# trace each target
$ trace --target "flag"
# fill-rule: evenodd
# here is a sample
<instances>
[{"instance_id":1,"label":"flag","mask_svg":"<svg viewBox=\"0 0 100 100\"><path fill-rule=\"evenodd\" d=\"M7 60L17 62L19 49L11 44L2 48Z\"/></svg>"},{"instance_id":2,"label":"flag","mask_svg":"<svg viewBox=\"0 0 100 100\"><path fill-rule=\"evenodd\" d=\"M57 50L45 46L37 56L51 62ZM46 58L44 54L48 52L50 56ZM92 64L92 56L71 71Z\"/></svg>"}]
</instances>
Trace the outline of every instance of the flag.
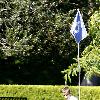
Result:
<instances>
[{"instance_id":1,"label":"flag","mask_svg":"<svg viewBox=\"0 0 100 100\"><path fill-rule=\"evenodd\" d=\"M87 33L83 20L79 10L78 8L77 12L76 17L75 15L74 22L72 24L71 30L70 31L71 33L74 37L77 43L81 43L79 42L84 39L87 35Z\"/></svg>"}]
</instances>

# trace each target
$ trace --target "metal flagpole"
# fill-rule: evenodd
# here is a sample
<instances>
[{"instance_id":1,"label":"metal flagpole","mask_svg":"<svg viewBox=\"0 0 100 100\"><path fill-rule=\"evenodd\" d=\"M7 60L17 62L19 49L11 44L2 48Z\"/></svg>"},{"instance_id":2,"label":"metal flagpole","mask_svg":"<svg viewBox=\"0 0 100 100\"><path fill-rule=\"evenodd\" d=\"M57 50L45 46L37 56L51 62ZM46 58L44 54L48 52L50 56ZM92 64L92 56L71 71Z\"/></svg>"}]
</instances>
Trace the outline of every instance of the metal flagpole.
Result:
<instances>
[{"instance_id":1,"label":"metal flagpole","mask_svg":"<svg viewBox=\"0 0 100 100\"><path fill-rule=\"evenodd\" d=\"M79 85L78 83L79 87L78 85L79 89L78 87L79 93L79 100L80 100L80 76L81 70L79 58L79 45L80 41L84 39L87 35L87 33L83 20L80 12L79 9L78 9L75 17L70 31L74 37L78 45L78 57L77 55L78 63L79 77Z\"/></svg>"},{"instance_id":2,"label":"metal flagpole","mask_svg":"<svg viewBox=\"0 0 100 100\"><path fill-rule=\"evenodd\" d=\"M79 55L79 49L80 51L79 46L79 42L78 45L78 63L79 75L79 100L80 100L80 73L81 69L80 68Z\"/></svg>"}]
</instances>

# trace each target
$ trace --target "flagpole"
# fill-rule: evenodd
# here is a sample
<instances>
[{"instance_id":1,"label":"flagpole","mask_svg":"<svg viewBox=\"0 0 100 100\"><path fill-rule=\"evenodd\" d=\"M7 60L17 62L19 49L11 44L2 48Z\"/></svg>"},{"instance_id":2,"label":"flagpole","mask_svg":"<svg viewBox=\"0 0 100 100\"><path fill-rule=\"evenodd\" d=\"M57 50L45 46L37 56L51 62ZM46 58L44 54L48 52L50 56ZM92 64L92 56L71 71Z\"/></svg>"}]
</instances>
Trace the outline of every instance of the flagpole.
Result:
<instances>
[{"instance_id":1,"label":"flagpole","mask_svg":"<svg viewBox=\"0 0 100 100\"><path fill-rule=\"evenodd\" d=\"M79 100L80 100L80 76L81 70L79 58L79 45L80 41L84 39L85 37L86 39L87 33L83 20L80 12L78 8L77 11L77 12L75 17L70 31L74 37L78 45L78 57L77 55L78 63L79 77L79 85L78 83L79 87L78 85L79 95Z\"/></svg>"},{"instance_id":2,"label":"flagpole","mask_svg":"<svg viewBox=\"0 0 100 100\"><path fill-rule=\"evenodd\" d=\"M80 67L79 54L79 49L80 51L79 46L79 42L78 45L78 63L79 75L79 100L80 100L80 71L81 71Z\"/></svg>"}]
</instances>

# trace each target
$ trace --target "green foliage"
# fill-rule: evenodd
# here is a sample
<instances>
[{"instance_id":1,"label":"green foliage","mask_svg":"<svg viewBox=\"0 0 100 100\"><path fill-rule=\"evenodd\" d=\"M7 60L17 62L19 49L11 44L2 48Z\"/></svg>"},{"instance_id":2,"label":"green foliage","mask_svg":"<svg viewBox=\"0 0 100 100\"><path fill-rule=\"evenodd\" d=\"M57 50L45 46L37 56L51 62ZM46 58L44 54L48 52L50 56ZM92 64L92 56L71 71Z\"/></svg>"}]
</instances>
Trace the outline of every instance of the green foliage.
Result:
<instances>
[{"instance_id":1,"label":"green foliage","mask_svg":"<svg viewBox=\"0 0 100 100\"><path fill-rule=\"evenodd\" d=\"M67 81L68 83L68 79L71 84L71 76L77 76L77 73L79 70L77 66L76 68L77 64L75 62L73 65L69 66L67 70L61 71L64 75L65 74L64 78L66 83Z\"/></svg>"},{"instance_id":2,"label":"green foliage","mask_svg":"<svg viewBox=\"0 0 100 100\"><path fill-rule=\"evenodd\" d=\"M27 54L28 56L32 53L36 55L38 54L49 55L54 51L55 53L55 51L60 55L64 57L69 55L68 50L69 52L69 48L71 48L75 47L75 45L72 40L69 33L71 19L73 18L69 17L73 14L74 10L70 10L69 8L66 12L64 12L61 10L59 10L60 5L58 1L56 2L51 1L51 2L47 0L47 1L31 1L26 0L22 1L18 0L17 1L11 0L9 2L5 0L1 2L1 8L2 8L1 12L1 16L0 20L2 28L1 36L0 38L2 38L1 45L1 49L3 52L5 56L22 55L26 56ZM72 42L73 44L73 46L69 46L71 45ZM51 59L54 60L54 58ZM67 50L66 48L67 46Z\"/></svg>"},{"instance_id":3,"label":"green foliage","mask_svg":"<svg viewBox=\"0 0 100 100\"><path fill-rule=\"evenodd\" d=\"M22 74L24 71L24 74L28 73L29 76L32 75L32 79L33 81L33 76L36 77L35 75L38 74L37 72L41 72L39 73L46 75L43 78L43 82L45 81L45 77L47 78L48 78L49 75L50 79L53 76L57 77L57 75L59 76L61 70L66 63L66 58L67 60L70 54L74 56L75 52L72 48L74 48L75 44L70 34L69 33L71 19L70 15L71 16L75 10L73 10L67 9L63 11L64 7L60 5L63 5L62 2L57 1L41 0L43 1L37 0L38 1L26 0L22 0L24 1L18 0L5 0L1 2L0 3L1 7L0 14L0 28L1 26L0 36L1 40L0 41L0 45L1 55L2 59L5 59L5 63L11 57L10 62L5 66L10 66L9 69L10 71L11 66L15 66L16 67L12 67L17 69L17 77L19 76L18 73ZM42 80L41 76L44 76L42 75L38 75L39 78L36 80L38 81ZM50 82L47 83L51 84L53 80L48 79L46 80ZM54 73L55 75L50 76L48 70L51 71L50 74ZM54 70L58 70L57 74L55 74ZM68 2L63 2L67 5ZM13 76L10 72L8 73L12 76ZM12 62L11 60L12 58L13 60ZM35 74L34 76L33 74L34 72ZM72 46L70 45L73 44ZM8 74L7 77L9 76ZM5 79L8 80L10 79ZM69 52L70 49L70 53Z\"/></svg>"},{"instance_id":4,"label":"green foliage","mask_svg":"<svg viewBox=\"0 0 100 100\"><path fill-rule=\"evenodd\" d=\"M69 31L70 31L70 27L75 13L77 8L79 8L84 14L83 13L86 25L87 21L96 6L96 4L94 0L81 0L79 3L79 0L74 0L76 1L70 0L3 0L1 1L0 2L0 69L1 73L0 77L3 81L3 83L12 84L18 83L41 84L57 84L61 82L62 82L63 85L63 80L62 76L61 71L72 63L75 61L72 58L76 57L77 53L76 54L77 51L76 44ZM84 43L84 45L82 48L81 53L83 50L85 46L89 44L91 40L89 41Z\"/></svg>"},{"instance_id":5,"label":"green foliage","mask_svg":"<svg viewBox=\"0 0 100 100\"><path fill-rule=\"evenodd\" d=\"M28 73L28 75L32 75L32 79L33 81L33 76L36 77L37 72L43 73L46 76L43 78L50 76L48 70L55 70L54 67L57 68L59 76L61 68L66 62L65 63L66 56L69 56L69 49L74 48L75 44L69 33L69 30L71 18L70 15L75 11L73 10L67 9L67 11L62 11L62 3L59 3L59 1L53 2L55 1L44 0L40 1L40 0L35 1L29 0L22 0L24 1L18 0L2 0L4 1L0 1L0 9L1 7L0 14L0 58L1 56L3 60L4 58L6 63L7 62L11 56L10 62L9 60L8 65L5 65L5 63L1 64L0 66L8 66L3 68L5 68L9 67L9 70L12 70L14 68L18 70L16 70L17 76L16 74L15 76L19 77L18 73L22 74L24 71L24 74ZM4 79L10 75L14 76L10 74L13 72L9 72L9 75L2 75ZM43 79L40 77L44 75L40 75L39 75L37 81ZM46 79L50 82L48 84L53 83L49 81L51 79ZM75 54L73 50L71 54ZM72 47L70 43L73 43ZM56 79L56 77L58 75L54 75ZM12 68L11 67L11 66L16 66ZM66 6L67 4L69 2L66 2ZM12 62L11 58L12 59L14 60ZM64 64L61 62L64 61ZM34 76L33 74L34 72L35 74ZM7 79L5 80L9 80L11 79ZM1 72L4 73L4 72L5 71Z\"/></svg>"},{"instance_id":6,"label":"green foliage","mask_svg":"<svg viewBox=\"0 0 100 100\"><path fill-rule=\"evenodd\" d=\"M99 100L100 99L100 95L98 95L100 91L99 90L98 91L99 87L81 87L81 100Z\"/></svg>"},{"instance_id":7,"label":"green foliage","mask_svg":"<svg viewBox=\"0 0 100 100\"><path fill-rule=\"evenodd\" d=\"M33 47L29 45L28 41L30 40L31 36L28 31L27 26L28 28L27 18L28 20L28 5L29 7L28 3L30 3L26 0L25 0L22 2L19 0L15 1L17 0L11 0L8 2L7 0L3 0L5 1L0 2L1 6L2 4L0 13L1 15L1 24L2 22L1 27L2 28L1 31L0 35L1 41L1 50L4 52L5 56L11 56L15 54L17 54L15 55L21 54L25 55L25 51L26 51L32 48Z\"/></svg>"},{"instance_id":8,"label":"green foliage","mask_svg":"<svg viewBox=\"0 0 100 100\"><path fill-rule=\"evenodd\" d=\"M64 100L64 98L61 92L61 89L65 86L54 86L48 85L50 86L38 85L0 85L0 97L25 97L29 100L34 100L32 99L37 100ZM100 94L99 96L100 90L99 88L100 88L100 87L85 87L81 87L81 100L99 100L100 98ZM76 87L72 86L71 88L70 86L71 92L72 94L76 96L78 96L78 87Z\"/></svg>"},{"instance_id":9,"label":"green foliage","mask_svg":"<svg viewBox=\"0 0 100 100\"><path fill-rule=\"evenodd\" d=\"M34 100L32 99L37 100L57 100L59 97L59 100L63 100L63 97L60 91L61 89L61 87L57 86L45 86L33 85L35 86L31 85L19 85L21 86L17 85L10 85L6 86L8 85L4 86L6 85L1 85L0 88L0 97L25 97L29 100Z\"/></svg>"},{"instance_id":10,"label":"green foliage","mask_svg":"<svg viewBox=\"0 0 100 100\"><path fill-rule=\"evenodd\" d=\"M80 59L80 64L81 68L85 71L87 77L91 77L91 75L94 75L92 74L100 76L100 12L99 14L100 10L100 8L97 12L96 10L95 13L90 17L89 24L89 34L93 39L90 44L90 45L86 47L81 56L82 56ZM77 76L76 72L79 72L78 68L76 63L74 64L73 64L70 66L68 67L70 68L62 72L68 75L69 76L68 79L71 80L70 77L71 73L73 76L73 74Z\"/></svg>"},{"instance_id":11,"label":"green foliage","mask_svg":"<svg viewBox=\"0 0 100 100\"><path fill-rule=\"evenodd\" d=\"M100 12L99 14L100 9L97 11L91 16L90 21L90 27L89 31L91 36L92 34L93 40L90 45L86 48L85 49L82 56L84 56L79 60L81 61L81 65L82 65L84 69L87 74L87 75L91 76L93 74L100 75L100 33L99 35L100 31Z\"/></svg>"}]
</instances>

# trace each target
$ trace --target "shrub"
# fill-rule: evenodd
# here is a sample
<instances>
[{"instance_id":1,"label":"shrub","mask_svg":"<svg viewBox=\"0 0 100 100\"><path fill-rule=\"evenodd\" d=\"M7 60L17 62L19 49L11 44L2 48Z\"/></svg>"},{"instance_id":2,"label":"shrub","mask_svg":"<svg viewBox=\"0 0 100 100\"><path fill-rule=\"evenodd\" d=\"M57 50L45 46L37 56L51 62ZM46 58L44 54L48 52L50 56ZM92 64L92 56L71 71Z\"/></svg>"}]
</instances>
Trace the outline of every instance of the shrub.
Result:
<instances>
[{"instance_id":1,"label":"shrub","mask_svg":"<svg viewBox=\"0 0 100 100\"><path fill-rule=\"evenodd\" d=\"M62 93L60 92L61 90L64 86L59 86L43 85L0 85L0 97L26 97L27 99L28 100L64 100ZM100 100L100 94L99 96L100 91L100 87L88 87L82 86L81 89L81 100ZM78 96L78 87L74 86L69 87L71 88L71 91L73 95Z\"/></svg>"}]
</instances>

